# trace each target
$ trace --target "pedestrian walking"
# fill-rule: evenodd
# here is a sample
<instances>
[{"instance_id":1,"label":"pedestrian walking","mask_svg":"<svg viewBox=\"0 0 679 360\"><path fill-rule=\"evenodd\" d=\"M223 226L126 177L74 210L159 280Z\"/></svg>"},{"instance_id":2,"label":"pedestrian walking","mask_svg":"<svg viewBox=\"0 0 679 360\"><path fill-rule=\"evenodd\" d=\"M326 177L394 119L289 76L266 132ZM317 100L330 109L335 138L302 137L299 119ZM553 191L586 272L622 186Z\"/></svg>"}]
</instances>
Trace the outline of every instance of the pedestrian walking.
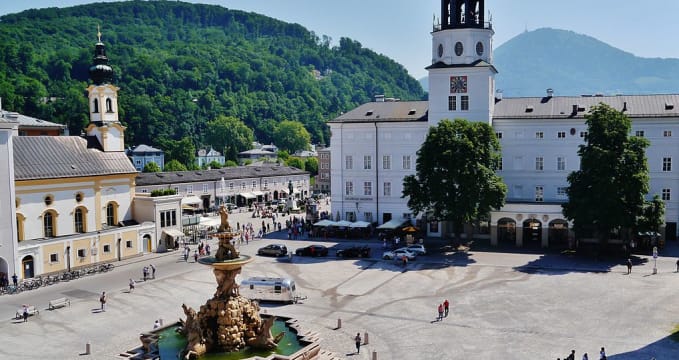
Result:
<instances>
[{"instance_id":1,"label":"pedestrian walking","mask_svg":"<svg viewBox=\"0 0 679 360\"><path fill-rule=\"evenodd\" d=\"M583 360L589 360L588 358L588 354L586 353L584 353L582 359Z\"/></svg>"},{"instance_id":2,"label":"pedestrian walking","mask_svg":"<svg viewBox=\"0 0 679 360\"><path fill-rule=\"evenodd\" d=\"M197 262L198 260L198 250L194 250L194 262Z\"/></svg>"},{"instance_id":3,"label":"pedestrian walking","mask_svg":"<svg viewBox=\"0 0 679 360\"><path fill-rule=\"evenodd\" d=\"M631 274L632 268L632 263L631 258L628 258L627 261L627 272L628 270L627 274Z\"/></svg>"},{"instance_id":4,"label":"pedestrian walking","mask_svg":"<svg viewBox=\"0 0 679 360\"><path fill-rule=\"evenodd\" d=\"M444 316L447 317L449 313L449 302L446 298L443 304L444 306Z\"/></svg>"},{"instance_id":5,"label":"pedestrian walking","mask_svg":"<svg viewBox=\"0 0 679 360\"><path fill-rule=\"evenodd\" d=\"M676 262L676 266L677 268L676 272L678 272L679 274L679 258Z\"/></svg>"},{"instance_id":6,"label":"pedestrian walking","mask_svg":"<svg viewBox=\"0 0 679 360\"><path fill-rule=\"evenodd\" d=\"M24 304L23 306L23 310L22 314L23 318L23 322L27 322L29 314L28 311L28 305Z\"/></svg>"},{"instance_id":7,"label":"pedestrian walking","mask_svg":"<svg viewBox=\"0 0 679 360\"><path fill-rule=\"evenodd\" d=\"M18 284L18 277L15 272L12 276L12 279L14 287L16 288Z\"/></svg>"},{"instance_id":8,"label":"pedestrian walking","mask_svg":"<svg viewBox=\"0 0 679 360\"><path fill-rule=\"evenodd\" d=\"M148 271L149 271L147 266L144 266L142 271L143 273L143 281L146 281L148 276Z\"/></svg>"},{"instance_id":9,"label":"pedestrian walking","mask_svg":"<svg viewBox=\"0 0 679 360\"><path fill-rule=\"evenodd\" d=\"M357 333L354 339L355 340L356 352L357 354L360 353L360 349L362 340L360 334L361 333Z\"/></svg>"},{"instance_id":10,"label":"pedestrian walking","mask_svg":"<svg viewBox=\"0 0 679 360\"><path fill-rule=\"evenodd\" d=\"M152 275L152 278L155 279L156 267L152 264L148 265L150 266Z\"/></svg>"},{"instance_id":11,"label":"pedestrian walking","mask_svg":"<svg viewBox=\"0 0 679 360\"><path fill-rule=\"evenodd\" d=\"M105 305L107 300L105 291L103 291L101 295L99 300L101 305L101 311L106 311L105 309Z\"/></svg>"},{"instance_id":12,"label":"pedestrian walking","mask_svg":"<svg viewBox=\"0 0 679 360\"><path fill-rule=\"evenodd\" d=\"M572 350L570 354L564 359L566 360L575 360L575 350Z\"/></svg>"},{"instance_id":13,"label":"pedestrian walking","mask_svg":"<svg viewBox=\"0 0 679 360\"><path fill-rule=\"evenodd\" d=\"M135 287L135 283L134 279L130 278L129 281L129 293L131 293L134 289Z\"/></svg>"},{"instance_id":14,"label":"pedestrian walking","mask_svg":"<svg viewBox=\"0 0 679 360\"><path fill-rule=\"evenodd\" d=\"M600 360L607 360L607 359L604 347L601 347L600 354Z\"/></svg>"},{"instance_id":15,"label":"pedestrian walking","mask_svg":"<svg viewBox=\"0 0 679 360\"><path fill-rule=\"evenodd\" d=\"M208 244L206 244L205 249L207 256L210 256L211 252L210 251L210 245Z\"/></svg>"},{"instance_id":16,"label":"pedestrian walking","mask_svg":"<svg viewBox=\"0 0 679 360\"><path fill-rule=\"evenodd\" d=\"M438 307L438 316L437 321L441 321L443 319L443 315L444 311L443 304L439 304Z\"/></svg>"}]
</instances>

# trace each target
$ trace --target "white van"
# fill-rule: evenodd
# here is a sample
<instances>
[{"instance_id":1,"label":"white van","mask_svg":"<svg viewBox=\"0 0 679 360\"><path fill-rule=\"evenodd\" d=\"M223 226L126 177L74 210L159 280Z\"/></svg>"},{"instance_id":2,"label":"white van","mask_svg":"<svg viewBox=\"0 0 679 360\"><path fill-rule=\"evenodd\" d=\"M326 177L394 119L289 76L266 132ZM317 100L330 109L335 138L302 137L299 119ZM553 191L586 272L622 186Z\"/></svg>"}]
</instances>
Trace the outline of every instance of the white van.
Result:
<instances>
[{"instance_id":1,"label":"white van","mask_svg":"<svg viewBox=\"0 0 679 360\"><path fill-rule=\"evenodd\" d=\"M298 295L296 291L295 283L292 279L286 278L256 277L251 277L241 282L239 289L241 295L252 300L265 301L274 301L294 303L305 298Z\"/></svg>"}]
</instances>

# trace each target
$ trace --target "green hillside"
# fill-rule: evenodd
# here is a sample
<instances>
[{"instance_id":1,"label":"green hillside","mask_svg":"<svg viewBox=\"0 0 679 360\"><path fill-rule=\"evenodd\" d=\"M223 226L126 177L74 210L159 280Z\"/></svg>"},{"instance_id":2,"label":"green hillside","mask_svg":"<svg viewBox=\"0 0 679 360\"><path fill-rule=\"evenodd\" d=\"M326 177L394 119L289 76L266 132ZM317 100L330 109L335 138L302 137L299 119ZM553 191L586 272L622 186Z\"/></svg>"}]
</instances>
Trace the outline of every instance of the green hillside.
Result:
<instances>
[{"instance_id":1,"label":"green hillside","mask_svg":"<svg viewBox=\"0 0 679 360\"><path fill-rule=\"evenodd\" d=\"M324 36L319 36L299 25L286 23L257 14L231 10L218 6L191 4L172 1L127 1L125 2L92 4L61 9L55 8L32 10L0 17L0 95L4 109L68 125L71 133L78 134L87 124L87 102L83 92L89 83L87 69L91 66L98 24L101 29L108 56L116 73L115 83L119 88L121 121L127 126L127 143L157 145L164 139L190 138L197 147L205 144L206 123L222 115L237 117L253 129L258 140L265 143L271 142L278 123L284 120L300 121L311 135L313 142L329 143L329 132L324 122L369 100L376 94L408 100L422 100L425 95L419 83L409 76L405 68L386 57L364 48L354 40L343 38L336 43Z\"/></svg>"}]
</instances>

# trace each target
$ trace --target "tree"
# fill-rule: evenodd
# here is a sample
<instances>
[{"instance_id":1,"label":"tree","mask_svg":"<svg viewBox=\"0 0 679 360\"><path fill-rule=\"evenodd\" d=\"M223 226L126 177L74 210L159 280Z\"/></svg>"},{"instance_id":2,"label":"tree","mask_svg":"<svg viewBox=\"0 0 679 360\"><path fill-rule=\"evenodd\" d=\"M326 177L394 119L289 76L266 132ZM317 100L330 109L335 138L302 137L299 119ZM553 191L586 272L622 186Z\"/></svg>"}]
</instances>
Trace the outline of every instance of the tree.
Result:
<instances>
[{"instance_id":1,"label":"tree","mask_svg":"<svg viewBox=\"0 0 679 360\"><path fill-rule=\"evenodd\" d=\"M189 137L185 137L178 141L170 139L160 139L158 142L160 147L165 151L166 157L171 160L176 160L187 168L195 169L197 167L195 163L195 156L196 152L195 147L192 141Z\"/></svg>"},{"instance_id":2,"label":"tree","mask_svg":"<svg viewBox=\"0 0 679 360\"><path fill-rule=\"evenodd\" d=\"M168 172L179 171L188 171L187 167L178 161L173 159L174 160L171 160L165 164L164 171Z\"/></svg>"},{"instance_id":3,"label":"tree","mask_svg":"<svg viewBox=\"0 0 679 360\"><path fill-rule=\"evenodd\" d=\"M207 123L207 130L206 139L209 145L217 149L225 149L224 153L227 159L232 160L237 160L237 153L250 149L254 140L254 134L253 130L246 126L244 122L237 118L230 116L225 116L221 115L214 120Z\"/></svg>"},{"instance_id":4,"label":"tree","mask_svg":"<svg viewBox=\"0 0 679 360\"><path fill-rule=\"evenodd\" d=\"M305 164L304 160L298 157L290 157L286 160L285 164L288 166L297 168L301 170L305 169Z\"/></svg>"},{"instance_id":5,"label":"tree","mask_svg":"<svg viewBox=\"0 0 679 360\"><path fill-rule=\"evenodd\" d=\"M299 150L308 150L311 139L310 135L301 123L296 121L284 120L278 124L274 132L275 142L280 149L285 150L289 153L293 153Z\"/></svg>"},{"instance_id":6,"label":"tree","mask_svg":"<svg viewBox=\"0 0 679 360\"><path fill-rule=\"evenodd\" d=\"M567 189L568 201L562 205L564 216L574 223L573 229L578 237L594 236L599 239L599 244L604 247L612 230L633 229L641 215L645 203L644 196L649 192L649 174L645 150L650 143L642 137L629 136L631 129L631 121L626 115L604 104L600 104L593 107L586 117L588 132L584 144L579 146L580 170L570 173L567 178L569 185Z\"/></svg>"},{"instance_id":7,"label":"tree","mask_svg":"<svg viewBox=\"0 0 679 360\"><path fill-rule=\"evenodd\" d=\"M318 173L318 159L315 157L310 157L306 159L305 163L304 170L308 171L313 176L317 175Z\"/></svg>"},{"instance_id":8,"label":"tree","mask_svg":"<svg viewBox=\"0 0 679 360\"><path fill-rule=\"evenodd\" d=\"M215 160L214 160L209 163L204 164L204 168L206 169L210 168L211 169L217 169L222 168L223 165L217 161Z\"/></svg>"},{"instance_id":9,"label":"tree","mask_svg":"<svg viewBox=\"0 0 679 360\"><path fill-rule=\"evenodd\" d=\"M227 160L225 164L225 167L237 167L238 165L238 163L232 160Z\"/></svg>"},{"instance_id":10,"label":"tree","mask_svg":"<svg viewBox=\"0 0 679 360\"><path fill-rule=\"evenodd\" d=\"M142 172L147 173L151 173L160 172L162 171L158 164L157 164L154 162L150 162L146 164L143 169Z\"/></svg>"},{"instance_id":11,"label":"tree","mask_svg":"<svg viewBox=\"0 0 679 360\"><path fill-rule=\"evenodd\" d=\"M459 239L464 224L468 224L479 217L488 214L492 208L500 208L504 203L507 189L501 178L495 174L495 167L500 157L500 146L493 130L488 124L457 119L453 121L443 119L437 126L430 128L426 140L417 153L416 174L405 177L402 198L408 197L408 207L416 214L429 211L433 219L452 222L455 238Z\"/></svg>"}]
</instances>

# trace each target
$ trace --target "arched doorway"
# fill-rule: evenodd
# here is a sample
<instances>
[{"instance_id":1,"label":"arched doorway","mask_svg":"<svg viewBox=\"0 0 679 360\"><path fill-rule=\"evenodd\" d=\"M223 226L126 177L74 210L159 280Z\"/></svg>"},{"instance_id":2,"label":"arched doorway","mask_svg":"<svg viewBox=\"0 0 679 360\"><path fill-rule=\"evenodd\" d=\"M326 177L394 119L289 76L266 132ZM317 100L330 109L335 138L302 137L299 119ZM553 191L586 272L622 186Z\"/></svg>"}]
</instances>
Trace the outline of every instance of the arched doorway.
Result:
<instances>
[{"instance_id":1,"label":"arched doorway","mask_svg":"<svg viewBox=\"0 0 679 360\"><path fill-rule=\"evenodd\" d=\"M568 222L562 219L556 219L549 222L548 235L549 247L556 249L568 249L569 245Z\"/></svg>"},{"instance_id":2,"label":"arched doorway","mask_svg":"<svg viewBox=\"0 0 679 360\"><path fill-rule=\"evenodd\" d=\"M35 273L34 268L34 260L33 256L30 255L26 256L22 259L22 265L23 279L35 277L34 276Z\"/></svg>"},{"instance_id":3,"label":"arched doorway","mask_svg":"<svg viewBox=\"0 0 679 360\"><path fill-rule=\"evenodd\" d=\"M143 252L148 253L152 252L152 240L150 235L149 234L145 234L143 237Z\"/></svg>"},{"instance_id":4,"label":"arched doorway","mask_svg":"<svg viewBox=\"0 0 679 360\"><path fill-rule=\"evenodd\" d=\"M11 275L9 272L9 266L7 262L4 258L0 257L0 274L4 274L7 279L10 279Z\"/></svg>"},{"instance_id":5,"label":"arched doorway","mask_svg":"<svg viewBox=\"0 0 679 360\"><path fill-rule=\"evenodd\" d=\"M273 193L273 200L278 200L279 198L279 194L277 190L276 189Z\"/></svg>"},{"instance_id":6,"label":"arched doorway","mask_svg":"<svg viewBox=\"0 0 679 360\"><path fill-rule=\"evenodd\" d=\"M542 224L539 220L535 219L528 219L523 222L523 246L529 248L540 248L542 239Z\"/></svg>"},{"instance_id":7,"label":"arched doorway","mask_svg":"<svg viewBox=\"0 0 679 360\"><path fill-rule=\"evenodd\" d=\"M513 219L507 218L503 218L499 220L498 219L497 232L498 245L509 245L514 246L516 243L516 223Z\"/></svg>"}]
</instances>

